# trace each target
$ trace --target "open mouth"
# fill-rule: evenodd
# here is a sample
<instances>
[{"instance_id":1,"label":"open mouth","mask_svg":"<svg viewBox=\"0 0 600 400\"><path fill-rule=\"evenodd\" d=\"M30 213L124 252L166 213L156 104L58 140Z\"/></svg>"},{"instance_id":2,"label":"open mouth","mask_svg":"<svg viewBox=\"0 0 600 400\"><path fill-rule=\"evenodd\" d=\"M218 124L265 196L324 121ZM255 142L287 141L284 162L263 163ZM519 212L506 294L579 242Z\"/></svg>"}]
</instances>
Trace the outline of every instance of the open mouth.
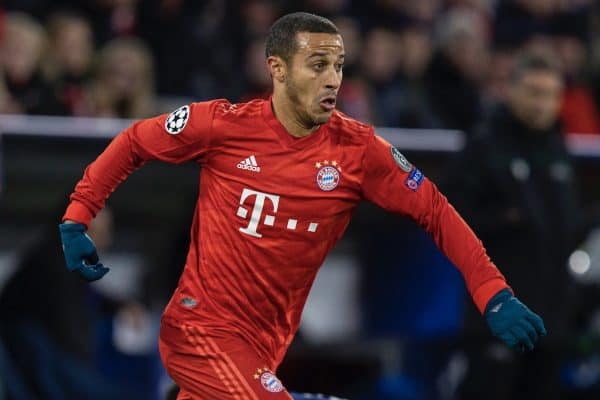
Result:
<instances>
[{"instance_id":1,"label":"open mouth","mask_svg":"<svg viewBox=\"0 0 600 400\"><path fill-rule=\"evenodd\" d=\"M336 102L336 97L332 96L328 96L323 98L322 98L319 104L320 104L321 108L328 112L333 110L335 108Z\"/></svg>"}]
</instances>

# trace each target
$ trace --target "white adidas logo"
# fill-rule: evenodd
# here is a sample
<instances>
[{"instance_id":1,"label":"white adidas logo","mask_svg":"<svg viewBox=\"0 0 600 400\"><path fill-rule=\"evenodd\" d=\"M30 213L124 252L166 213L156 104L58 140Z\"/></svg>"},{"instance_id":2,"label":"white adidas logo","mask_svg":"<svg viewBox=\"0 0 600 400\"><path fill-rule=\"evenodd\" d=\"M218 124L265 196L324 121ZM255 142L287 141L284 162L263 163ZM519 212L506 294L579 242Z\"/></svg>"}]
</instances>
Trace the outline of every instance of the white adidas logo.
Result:
<instances>
[{"instance_id":1,"label":"white adidas logo","mask_svg":"<svg viewBox=\"0 0 600 400\"><path fill-rule=\"evenodd\" d=\"M237 168L242 169L249 170L255 172L260 172L260 166L258 166L256 159L254 155L251 155L251 156L243 160L239 163L237 164Z\"/></svg>"}]
</instances>

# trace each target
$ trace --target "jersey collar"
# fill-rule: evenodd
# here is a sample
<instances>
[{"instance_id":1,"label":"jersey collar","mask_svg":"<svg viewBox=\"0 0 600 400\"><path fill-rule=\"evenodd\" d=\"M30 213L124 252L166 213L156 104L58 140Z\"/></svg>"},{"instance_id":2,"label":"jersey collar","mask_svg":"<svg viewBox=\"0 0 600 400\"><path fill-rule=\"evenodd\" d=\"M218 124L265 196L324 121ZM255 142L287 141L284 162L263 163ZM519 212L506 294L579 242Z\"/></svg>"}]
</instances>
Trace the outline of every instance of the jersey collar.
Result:
<instances>
[{"instance_id":1,"label":"jersey collar","mask_svg":"<svg viewBox=\"0 0 600 400\"><path fill-rule=\"evenodd\" d=\"M289 133L286 129L276 117L273 111L271 96L268 99L263 101L262 116L271 129L278 135L281 141L285 146L299 148L307 147L316 142L320 139L326 129L327 123L322 125L315 131L311 134L307 136L299 138L295 137Z\"/></svg>"}]
</instances>

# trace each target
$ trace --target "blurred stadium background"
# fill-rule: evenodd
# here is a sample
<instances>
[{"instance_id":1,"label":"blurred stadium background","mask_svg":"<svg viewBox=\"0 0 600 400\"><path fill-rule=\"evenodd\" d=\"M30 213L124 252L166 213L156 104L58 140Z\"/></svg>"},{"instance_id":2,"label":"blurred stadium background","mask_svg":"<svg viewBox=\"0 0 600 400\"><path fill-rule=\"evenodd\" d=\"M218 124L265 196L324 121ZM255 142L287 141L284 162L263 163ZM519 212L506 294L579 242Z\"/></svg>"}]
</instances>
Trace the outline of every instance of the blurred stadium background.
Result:
<instances>
[{"instance_id":1,"label":"blurred stadium background","mask_svg":"<svg viewBox=\"0 0 600 400\"><path fill-rule=\"evenodd\" d=\"M483 239L510 282L527 272L516 293L528 304L538 296L549 306L540 313L553 324L539 351L524 356L516 355L491 340L466 291L458 273L414 224L368 205L361 206L347 234L321 270L305 311L302 328L278 374L290 390L324 392L354 399L599 399L600 391L600 231L596 228L600 207L600 3L593 0L303 0L292 1L246 0L5 0L0 3L0 399L164 399L172 384L159 363L156 338L161 310L175 286L182 266L197 188L197 167L154 164L144 167L119 188L90 229L109 274L100 282L87 286L65 272L56 228L69 194L85 167L129 121L165 112L187 102L225 97L234 102L268 95L271 81L264 67L263 41L271 23L285 12L303 10L330 17L342 31L348 55L338 105L345 113L378 126L378 132L398 147L448 194ZM564 85L556 118L557 137L568 147L568 159L562 159L535 137L513 133L508 182L490 180L481 174L494 154L482 152L470 159L466 151L487 111L507 101L510 72L516 56L523 49L542 52L558 61ZM549 159L553 182L541 184L534 177L537 156Z\"/></svg>"}]
</instances>

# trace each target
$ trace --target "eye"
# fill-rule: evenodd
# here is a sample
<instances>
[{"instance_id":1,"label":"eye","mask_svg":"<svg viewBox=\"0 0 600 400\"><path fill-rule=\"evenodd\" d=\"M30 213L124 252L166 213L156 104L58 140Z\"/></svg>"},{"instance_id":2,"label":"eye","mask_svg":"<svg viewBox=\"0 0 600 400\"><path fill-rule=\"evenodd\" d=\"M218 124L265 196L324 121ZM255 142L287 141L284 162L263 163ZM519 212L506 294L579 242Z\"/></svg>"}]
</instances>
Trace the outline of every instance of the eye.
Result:
<instances>
[{"instance_id":1,"label":"eye","mask_svg":"<svg viewBox=\"0 0 600 400\"><path fill-rule=\"evenodd\" d=\"M344 64L343 63L339 63L335 65L336 71L338 72L342 71L342 70L344 66Z\"/></svg>"},{"instance_id":2,"label":"eye","mask_svg":"<svg viewBox=\"0 0 600 400\"><path fill-rule=\"evenodd\" d=\"M326 64L322 62L318 62L313 65L313 68L317 71L322 71L324 69L325 65Z\"/></svg>"}]
</instances>

